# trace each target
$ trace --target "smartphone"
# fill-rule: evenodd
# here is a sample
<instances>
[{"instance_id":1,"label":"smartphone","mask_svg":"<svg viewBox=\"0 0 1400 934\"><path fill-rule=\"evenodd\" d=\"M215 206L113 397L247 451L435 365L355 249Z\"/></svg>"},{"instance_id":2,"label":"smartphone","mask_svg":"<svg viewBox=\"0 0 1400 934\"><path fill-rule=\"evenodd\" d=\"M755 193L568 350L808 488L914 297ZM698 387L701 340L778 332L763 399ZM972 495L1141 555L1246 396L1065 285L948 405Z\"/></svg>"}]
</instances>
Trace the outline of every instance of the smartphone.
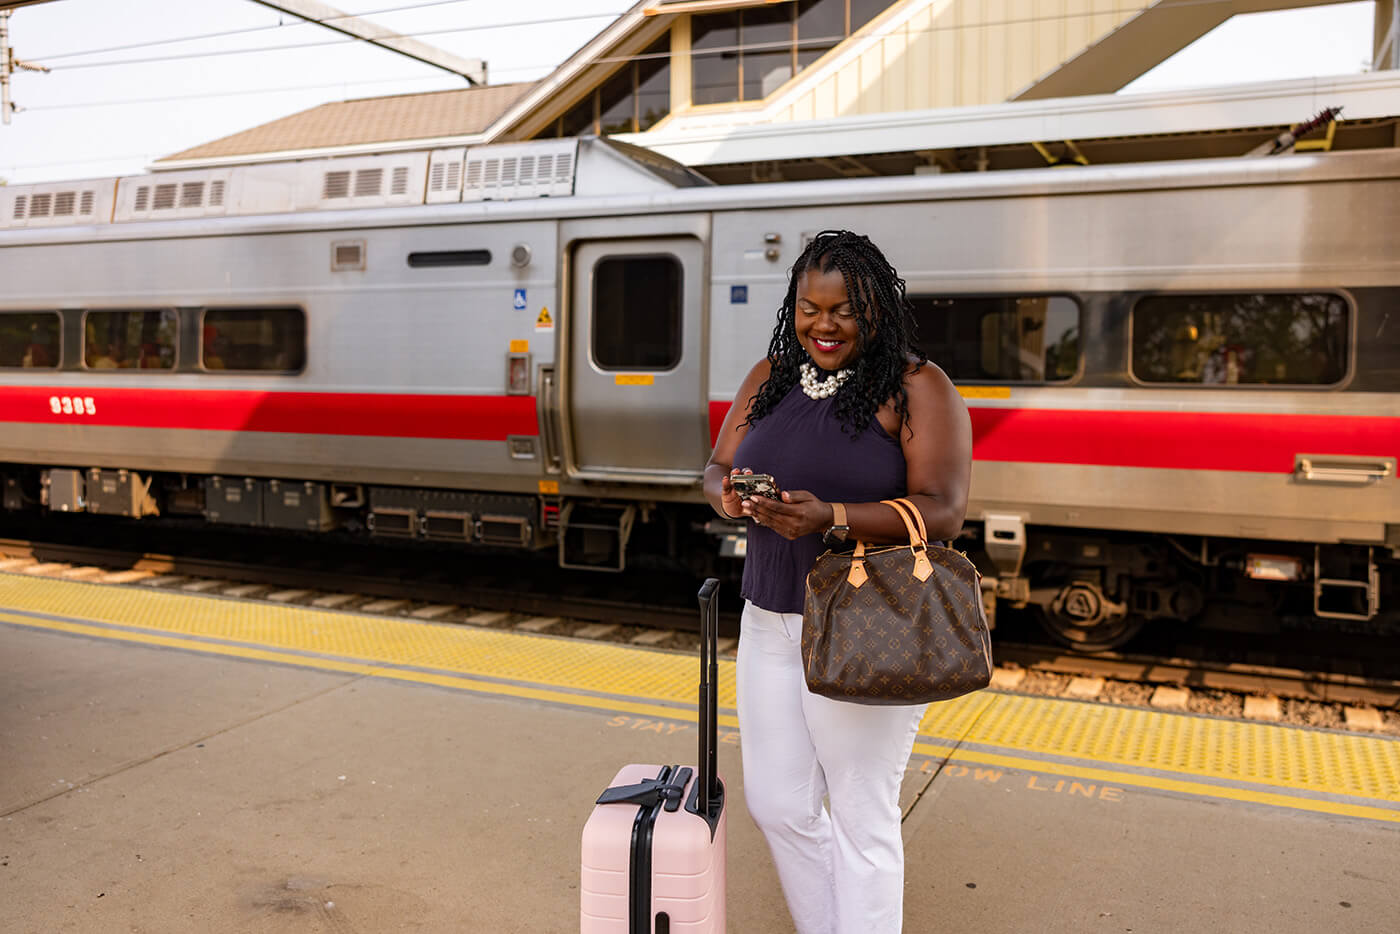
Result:
<instances>
[{"instance_id":1,"label":"smartphone","mask_svg":"<svg viewBox=\"0 0 1400 934\"><path fill-rule=\"evenodd\" d=\"M749 499L759 495L776 500L781 500L779 486L770 474L735 474L730 476L730 483L734 490L744 499Z\"/></svg>"}]
</instances>

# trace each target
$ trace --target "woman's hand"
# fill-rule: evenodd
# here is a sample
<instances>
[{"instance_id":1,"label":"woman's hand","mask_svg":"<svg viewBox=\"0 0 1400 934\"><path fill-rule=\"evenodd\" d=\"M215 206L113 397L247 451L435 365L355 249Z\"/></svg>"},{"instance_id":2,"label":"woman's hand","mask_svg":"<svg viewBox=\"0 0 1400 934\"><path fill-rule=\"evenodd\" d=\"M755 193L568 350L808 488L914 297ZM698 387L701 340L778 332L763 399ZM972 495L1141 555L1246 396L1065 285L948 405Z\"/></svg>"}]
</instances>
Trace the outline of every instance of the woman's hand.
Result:
<instances>
[{"instance_id":1,"label":"woman's hand","mask_svg":"<svg viewBox=\"0 0 1400 934\"><path fill-rule=\"evenodd\" d=\"M754 518L757 523L769 528L790 540L830 528L834 520L834 513L830 504L820 500L809 492L802 490L781 492L782 501L759 497L742 501L743 513Z\"/></svg>"},{"instance_id":2,"label":"woman's hand","mask_svg":"<svg viewBox=\"0 0 1400 934\"><path fill-rule=\"evenodd\" d=\"M746 514L742 507L743 500L735 490L730 482L729 477L741 473L752 474L752 469L746 469L732 468L728 475L723 476L721 480L721 499L722 511L728 516L734 518L743 518Z\"/></svg>"}]
</instances>

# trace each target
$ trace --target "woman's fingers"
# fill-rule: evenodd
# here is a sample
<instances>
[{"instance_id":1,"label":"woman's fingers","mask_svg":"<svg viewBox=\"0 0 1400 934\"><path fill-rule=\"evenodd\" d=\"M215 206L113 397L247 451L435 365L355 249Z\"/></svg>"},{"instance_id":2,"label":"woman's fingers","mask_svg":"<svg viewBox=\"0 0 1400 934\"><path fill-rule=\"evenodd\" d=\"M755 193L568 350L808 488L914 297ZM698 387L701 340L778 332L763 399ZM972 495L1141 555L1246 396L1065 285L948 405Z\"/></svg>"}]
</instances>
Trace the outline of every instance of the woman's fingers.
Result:
<instances>
[{"instance_id":1,"label":"woman's fingers","mask_svg":"<svg viewBox=\"0 0 1400 934\"><path fill-rule=\"evenodd\" d=\"M772 529L787 538L792 539L817 531L823 514L821 501L808 491L783 491L783 501L778 501L760 497L744 501L746 514L753 516L757 523Z\"/></svg>"}]
</instances>

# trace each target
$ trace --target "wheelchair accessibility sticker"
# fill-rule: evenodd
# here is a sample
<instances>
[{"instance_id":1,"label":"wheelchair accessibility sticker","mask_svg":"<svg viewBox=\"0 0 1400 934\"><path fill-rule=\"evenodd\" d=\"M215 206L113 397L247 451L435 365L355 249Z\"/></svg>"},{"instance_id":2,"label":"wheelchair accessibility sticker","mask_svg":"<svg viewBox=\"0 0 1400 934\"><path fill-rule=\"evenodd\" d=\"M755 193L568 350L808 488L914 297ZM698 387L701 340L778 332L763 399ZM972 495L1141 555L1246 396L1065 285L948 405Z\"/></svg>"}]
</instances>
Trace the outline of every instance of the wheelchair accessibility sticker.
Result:
<instances>
[{"instance_id":1,"label":"wheelchair accessibility sticker","mask_svg":"<svg viewBox=\"0 0 1400 934\"><path fill-rule=\"evenodd\" d=\"M514 310L525 310L527 307L526 289L522 288L514 289L513 306Z\"/></svg>"}]
</instances>

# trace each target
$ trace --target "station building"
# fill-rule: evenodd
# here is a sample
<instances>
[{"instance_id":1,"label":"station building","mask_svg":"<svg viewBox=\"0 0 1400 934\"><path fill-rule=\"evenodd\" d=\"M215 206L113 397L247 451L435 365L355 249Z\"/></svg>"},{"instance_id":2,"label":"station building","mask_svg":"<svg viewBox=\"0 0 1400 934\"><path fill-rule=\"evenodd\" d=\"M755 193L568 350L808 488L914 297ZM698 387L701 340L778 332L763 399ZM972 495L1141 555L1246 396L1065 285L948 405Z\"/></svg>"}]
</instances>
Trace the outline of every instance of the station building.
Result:
<instances>
[{"instance_id":1,"label":"station building","mask_svg":"<svg viewBox=\"0 0 1400 934\"><path fill-rule=\"evenodd\" d=\"M666 155L721 183L971 171L1243 155L1268 150L1279 136L1327 108L1341 108L1341 120L1322 120L1297 149L1356 149L1400 146L1400 43L1396 42L1397 0L1377 0L1372 71L1360 74L1122 96L1115 92L1237 14L1323 5L1322 0L1242 0L1205 4L1187 0L1001 0L641 0L540 81L341 101L323 105L162 158L151 169L161 171L415 151L592 134L617 138Z\"/></svg>"}]
</instances>

